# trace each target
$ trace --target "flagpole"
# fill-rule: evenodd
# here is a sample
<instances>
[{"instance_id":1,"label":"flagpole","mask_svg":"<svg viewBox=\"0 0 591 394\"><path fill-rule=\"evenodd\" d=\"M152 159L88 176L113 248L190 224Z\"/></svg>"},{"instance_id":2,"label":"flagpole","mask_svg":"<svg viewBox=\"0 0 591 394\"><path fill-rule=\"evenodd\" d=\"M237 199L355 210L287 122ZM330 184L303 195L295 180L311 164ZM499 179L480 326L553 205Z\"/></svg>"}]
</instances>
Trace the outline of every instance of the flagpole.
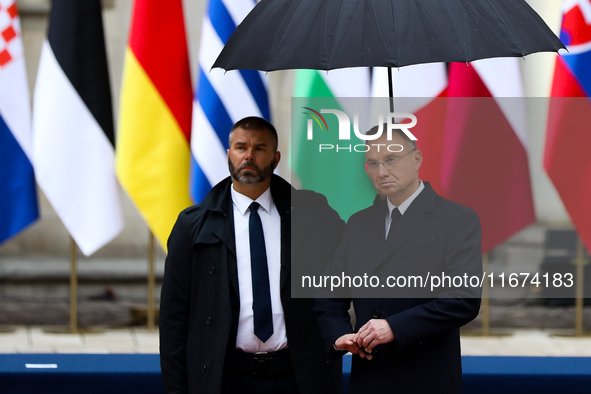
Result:
<instances>
[{"instance_id":1,"label":"flagpole","mask_svg":"<svg viewBox=\"0 0 591 394\"><path fill-rule=\"evenodd\" d=\"M70 249L70 332L75 334L78 330L78 314L78 307L77 303L78 293L77 262L77 245L75 241L71 235L70 237L71 242Z\"/></svg>"},{"instance_id":2,"label":"flagpole","mask_svg":"<svg viewBox=\"0 0 591 394\"><path fill-rule=\"evenodd\" d=\"M488 277L489 276L485 275L482 293L482 303L481 307L482 319L482 336L490 336L490 314L489 291L489 284ZM489 254L485 252L482 256L483 271L488 274L489 264Z\"/></svg>"},{"instance_id":3,"label":"flagpole","mask_svg":"<svg viewBox=\"0 0 591 394\"><path fill-rule=\"evenodd\" d=\"M577 238L577 253L575 261L576 267L576 273L575 284L576 288L575 293L575 336L580 337L584 335L583 324L584 298L584 267L585 263L584 254L584 248L582 240L579 235Z\"/></svg>"},{"instance_id":4,"label":"flagpole","mask_svg":"<svg viewBox=\"0 0 591 394\"><path fill-rule=\"evenodd\" d=\"M70 281L69 285L70 299L70 321L69 325L44 328L44 332L59 334L77 334L91 332L97 333L101 330L94 328L86 328L80 329L78 321L78 253L79 249L73 237L70 234Z\"/></svg>"},{"instance_id":5,"label":"flagpole","mask_svg":"<svg viewBox=\"0 0 591 394\"><path fill-rule=\"evenodd\" d=\"M147 314L147 327L149 331L155 331L155 296L154 298L155 290L155 238L151 230L149 234L148 257L148 291Z\"/></svg>"}]
</instances>

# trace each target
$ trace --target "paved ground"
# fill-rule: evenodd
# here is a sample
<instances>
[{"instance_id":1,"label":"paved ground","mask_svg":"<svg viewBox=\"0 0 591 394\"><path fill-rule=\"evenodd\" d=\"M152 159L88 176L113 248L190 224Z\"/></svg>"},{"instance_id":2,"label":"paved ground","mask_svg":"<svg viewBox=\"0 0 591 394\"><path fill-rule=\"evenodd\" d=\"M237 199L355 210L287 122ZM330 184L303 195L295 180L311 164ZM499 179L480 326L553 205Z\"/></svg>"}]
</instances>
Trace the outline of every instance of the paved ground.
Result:
<instances>
[{"instance_id":1,"label":"paved ground","mask_svg":"<svg viewBox=\"0 0 591 394\"><path fill-rule=\"evenodd\" d=\"M0 353L158 353L158 332L148 332L144 323L136 316L140 306L122 302L98 301L84 301L79 304L79 321L81 327L102 327L104 331L74 334L60 334L50 333L52 326L67 327L69 320L69 307L67 303L11 302L0 302ZM572 337L574 324L574 307L564 307L526 306L522 305L508 306L495 305L490 308L491 332L496 335L487 337L473 336L480 331L480 318L470 324L463 330L462 341L462 352L466 355L560 356L591 356L591 337L576 338ZM591 331L591 308L587 307L585 311L585 328Z\"/></svg>"},{"instance_id":2,"label":"paved ground","mask_svg":"<svg viewBox=\"0 0 591 394\"><path fill-rule=\"evenodd\" d=\"M141 328L132 328L112 329L102 332L74 334L57 334L44 331L41 327L19 326L14 331L0 333L0 353L151 353L158 353L158 331L150 332ZM591 338L561 337L545 330L529 330L519 329L508 332L501 336L479 337L462 335L462 354L467 355L492 356L580 356L591 357Z\"/></svg>"},{"instance_id":3,"label":"paved ground","mask_svg":"<svg viewBox=\"0 0 591 394\"><path fill-rule=\"evenodd\" d=\"M21 326L15 327L15 331L0 333L0 353L105 353L158 353L158 332L149 332L145 329L126 328L122 329L111 329L106 331L82 334L59 334L47 332L41 327Z\"/></svg>"},{"instance_id":4,"label":"paved ground","mask_svg":"<svg viewBox=\"0 0 591 394\"><path fill-rule=\"evenodd\" d=\"M554 307L538 305L493 305L490 310L490 322L491 328L509 329L519 328L532 329L568 329L574 327L575 311L574 306ZM69 304L65 302L42 302L36 301L20 302L2 300L0 304L0 326L18 326L22 325L31 326L67 325L69 321ZM122 301L91 301L85 300L79 302L79 313L78 320L81 327L102 326L112 328L120 328L130 326L145 325L145 321L141 321L136 312L144 307L139 304ZM584 325L591 331L591 306L586 306L584 312ZM479 328L481 324L480 317L466 327L473 329Z\"/></svg>"}]
</instances>

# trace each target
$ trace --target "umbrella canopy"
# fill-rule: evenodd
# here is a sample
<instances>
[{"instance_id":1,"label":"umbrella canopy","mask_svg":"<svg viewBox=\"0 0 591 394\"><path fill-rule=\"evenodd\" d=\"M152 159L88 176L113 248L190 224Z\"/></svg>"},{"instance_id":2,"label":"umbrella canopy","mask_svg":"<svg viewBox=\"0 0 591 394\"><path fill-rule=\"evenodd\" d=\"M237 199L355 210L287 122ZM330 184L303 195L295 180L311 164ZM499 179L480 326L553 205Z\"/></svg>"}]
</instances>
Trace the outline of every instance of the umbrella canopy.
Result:
<instances>
[{"instance_id":1,"label":"umbrella canopy","mask_svg":"<svg viewBox=\"0 0 591 394\"><path fill-rule=\"evenodd\" d=\"M465 62L494 57L521 57L535 52L556 51L565 47L536 12L523 0L262 0L237 28L226 44L213 66L227 70L242 69L254 69L268 71L287 69L309 69L328 70L349 67L374 66L395 67L434 62Z\"/></svg>"}]
</instances>

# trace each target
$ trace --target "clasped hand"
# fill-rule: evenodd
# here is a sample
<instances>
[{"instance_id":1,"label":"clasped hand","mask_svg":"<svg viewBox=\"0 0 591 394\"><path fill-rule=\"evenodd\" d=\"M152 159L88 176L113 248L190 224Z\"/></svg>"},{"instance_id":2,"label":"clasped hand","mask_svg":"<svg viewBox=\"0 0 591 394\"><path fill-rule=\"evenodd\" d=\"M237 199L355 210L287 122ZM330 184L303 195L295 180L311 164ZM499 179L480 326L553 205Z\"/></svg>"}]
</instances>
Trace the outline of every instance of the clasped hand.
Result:
<instances>
[{"instance_id":1,"label":"clasped hand","mask_svg":"<svg viewBox=\"0 0 591 394\"><path fill-rule=\"evenodd\" d=\"M375 346L391 342L395 339L394 335L388 323L385 319L371 319L366 324L361 327L357 333L346 334L342 336L335 341L335 345L338 349L345 350L353 354L356 354L363 358L370 360L373 358L371 353Z\"/></svg>"}]
</instances>

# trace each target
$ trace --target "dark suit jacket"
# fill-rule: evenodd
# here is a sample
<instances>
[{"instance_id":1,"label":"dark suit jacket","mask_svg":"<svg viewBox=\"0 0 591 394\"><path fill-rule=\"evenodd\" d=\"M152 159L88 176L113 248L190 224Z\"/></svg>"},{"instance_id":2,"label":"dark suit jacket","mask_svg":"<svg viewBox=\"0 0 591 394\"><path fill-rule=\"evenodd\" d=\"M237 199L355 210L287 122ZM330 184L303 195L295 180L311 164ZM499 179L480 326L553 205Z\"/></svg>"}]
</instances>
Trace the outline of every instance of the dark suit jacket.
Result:
<instances>
[{"instance_id":1,"label":"dark suit jacket","mask_svg":"<svg viewBox=\"0 0 591 394\"><path fill-rule=\"evenodd\" d=\"M169 238L160 310L160 350L162 375L166 393L218 393L227 391L233 365L239 310L239 298L232 200L230 192L231 180L227 178L214 187L202 203L181 212ZM284 310L288 344L300 393L337 393L340 383L340 362L327 362L316 320L312 310L313 300L291 299L291 264L292 216L294 223L294 238L302 245L317 245L310 249L331 255L340 240L344 223L328 205L325 198L313 192L297 192L284 180L274 175L271 182L271 193L281 218L281 299ZM315 257L302 250L293 254L298 259L310 260ZM314 223L323 223L315 228L309 228L312 218ZM314 237L326 241L318 245Z\"/></svg>"},{"instance_id":2,"label":"dark suit jacket","mask_svg":"<svg viewBox=\"0 0 591 394\"><path fill-rule=\"evenodd\" d=\"M348 297L337 299L318 299L315 308L324 338L326 351L334 356L338 354L331 347L337 338L352 331L347 310L353 300L356 318L355 332L372 318L386 319L395 335L395 342L375 347L376 355L371 362L354 355L350 387L350 393L366 392L369 387L377 392L387 390L403 393L460 393L462 389L459 328L477 316L480 304L480 289L442 289L432 298L408 298L401 288L379 288L377 294L382 298L362 298L373 294L361 289L352 289ZM350 275L374 275L381 278L381 284L389 276L433 274L482 276L480 238L480 222L476 213L468 208L444 199L435 193L429 184L425 182L425 187L392 229L387 243L384 239L387 204L377 199L374 205L352 216L348 222L342 242L331 265L330 273L344 272ZM412 297L416 297L416 293L409 292Z\"/></svg>"}]
</instances>

